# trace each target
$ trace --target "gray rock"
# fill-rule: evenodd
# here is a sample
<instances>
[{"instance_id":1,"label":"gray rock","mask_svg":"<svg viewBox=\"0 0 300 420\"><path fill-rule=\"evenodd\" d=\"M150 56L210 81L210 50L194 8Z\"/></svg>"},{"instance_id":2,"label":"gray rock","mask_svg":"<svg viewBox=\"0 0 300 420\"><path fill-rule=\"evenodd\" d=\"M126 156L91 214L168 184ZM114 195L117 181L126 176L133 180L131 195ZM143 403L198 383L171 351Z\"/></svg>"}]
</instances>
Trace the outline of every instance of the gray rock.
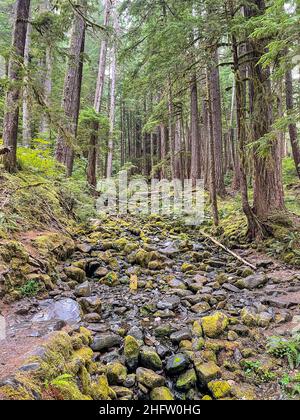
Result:
<instances>
[{"instance_id":1,"label":"gray rock","mask_svg":"<svg viewBox=\"0 0 300 420\"><path fill-rule=\"evenodd\" d=\"M164 377L157 374L151 370L150 369L142 368L138 368L136 372L136 377L137 381L148 388L153 389L161 386L165 384L165 379Z\"/></svg>"},{"instance_id":2,"label":"gray rock","mask_svg":"<svg viewBox=\"0 0 300 420\"><path fill-rule=\"evenodd\" d=\"M87 314L83 317L83 321L89 323L97 323L101 321L101 316L99 314L95 313L89 313L91 314Z\"/></svg>"},{"instance_id":3,"label":"gray rock","mask_svg":"<svg viewBox=\"0 0 300 420\"><path fill-rule=\"evenodd\" d=\"M180 298L177 296L169 296L171 297L167 297L163 300L158 302L157 305L156 305L159 310L163 310L168 309L172 310L176 308L177 308L180 303Z\"/></svg>"},{"instance_id":4,"label":"gray rock","mask_svg":"<svg viewBox=\"0 0 300 420\"><path fill-rule=\"evenodd\" d=\"M56 320L60 320L64 321L69 324L74 324L80 322L81 318L81 314L80 307L76 301L67 298L67 299L60 300L52 303L32 318L32 322L43 322Z\"/></svg>"},{"instance_id":5,"label":"gray rock","mask_svg":"<svg viewBox=\"0 0 300 420\"><path fill-rule=\"evenodd\" d=\"M40 363L29 363L31 364L27 364L20 367L19 370L25 372L30 372L37 371L41 367Z\"/></svg>"},{"instance_id":6,"label":"gray rock","mask_svg":"<svg viewBox=\"0 0 300 420\"><path fill-rule=\"evenodd\" d=\"M140 350L140 362L143 367L151 369L155 371L163 369L162 368L162 362L159 356L156 351L152 348L151 347L143 346Z\"/></svg>"},{"instance_id":7,"label":"gray rock","mask_svg":"<svg viewBox=\"0 0 300 420\"><path fill-rule=\"evenodd\" d=\"M101 300L97 296L93 296L93 297L80 298L79 301L80 304L82 308L85 313L101 313L102 304Z\"/></svg>"},{"instance_id":8,"label":"gray rock","mask_svg":"<svg viewBox=\"0 0 300 420\"><path fill-rule=\"evenodd\" d=\"M171 341L175 343L179 343L184 340L191 340L192 338L192 333L190 329L186 328L175 332L170 336Z\"/></svg>"},{"instance_id":9,"label":"gray rock","mask_svg":"<svg viewBox=\"0 0 300 420\"><path fill-rule=\"evenodd\" d=\"M144 339L144 335L142 330L136 326L134 326L128 331L127 335L128 335L135 338L137 340L142 340Z\"/></svg>"},{"instance_id":10,"label":"gray rock","mask_svg":"<svg viewBox=\"0 0 300 420\"><path fill-rule=\"evenodd\" d=\"M80 244L77 245L77 250L78 250L83 253L90 253L92 249L93 248L89 245L84 243Z\"/></svg>"},{"instance_id":11,"label":"gray rock","mask_svg":"<svg viewBox=\"0 0 300 420\"><path fill-rule=\"evenodd\" d=\"M170 375L174 375L178 374L182 372L187 368L189 364L189 360L187 356L183 353L179 353L172 356L167 359L166 370Z\"/></svg>"},{"instance_id":12,"label":"gray rock","mask_svg":"<svg viewBox=\"0 0 300 420\"><path fill-rule=\"evenodd\" d=\"M258 274L256 275L252 275L247 277L243 279L241 279L236 282L236 286L240 289L246 289L251 290L255 289L259 287L263 287L267 282L268 281L267 277L263 274Z\"/></svg>"},{"instance_id":13,"label":"gray rock","mask_svg":"<svg viewBox=\"0 0 300 420\"><path fill-rule=\"evenodd\" d=\"M75 296L80 297L89 297L91 294L91 287L89 282L87 281L83 283L75 287L75 288L74 292Z\"/></svg>"},{"instance_id":14,"label":"gray rock","mask_svg":"<svg viewBox=\"0 0 300 420\"><path fill-rule=\"evenodd\" d=\"M100 351L108 349L116 346L120 346L122 341L121 337L117 335L108 333L106 334L102 334L95 336L93 342L91 346L92 350L97 352Z\"/></svg>"}]
</instances>

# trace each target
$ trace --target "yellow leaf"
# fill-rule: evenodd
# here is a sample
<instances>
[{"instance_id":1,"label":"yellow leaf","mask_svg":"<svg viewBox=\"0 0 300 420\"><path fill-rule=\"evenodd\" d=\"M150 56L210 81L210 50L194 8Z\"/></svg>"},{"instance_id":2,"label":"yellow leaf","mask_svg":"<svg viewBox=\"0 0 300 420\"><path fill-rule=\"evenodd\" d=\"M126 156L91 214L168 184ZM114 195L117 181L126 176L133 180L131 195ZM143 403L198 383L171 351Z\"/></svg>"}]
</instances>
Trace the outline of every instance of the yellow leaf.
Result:
<instances>
[{"instance_id":1,"label":"yellow leaf","mask_svg":"<svg viewBox=\"0 0 300 420\"><path fill-rule=\"evenodd\" d=\"M130 288L132 291L136 291L138 288L138 279L137 275L131 275L130 280Z\"/></svg>"}]
</instances>

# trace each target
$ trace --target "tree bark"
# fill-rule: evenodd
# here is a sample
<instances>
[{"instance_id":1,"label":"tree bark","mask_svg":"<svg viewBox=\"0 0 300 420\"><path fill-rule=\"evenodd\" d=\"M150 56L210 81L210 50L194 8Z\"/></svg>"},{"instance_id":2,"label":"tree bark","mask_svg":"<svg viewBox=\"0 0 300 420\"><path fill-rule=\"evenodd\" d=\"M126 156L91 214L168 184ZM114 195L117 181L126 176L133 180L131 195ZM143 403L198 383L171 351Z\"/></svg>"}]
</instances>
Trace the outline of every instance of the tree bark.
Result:
<instances>
[{"instance_id":1,"label":"tree bark","mask_svg":"<svg viewBox=\"0 0 300 420\"><path fill-rule=\"evenodd\" d=\"M15 7L15 18L12 45L13 53L10 58L9 65L8 76L11 83L8 89L5 103L4 126L3 135L4 147L10 149L9 153L4 155L4 166L5 170L12 172L16 171L17 167L16 155L17 149L17 138L19 114L19 103L21 87L20 83L22 80L22 69L24 58L25 47L30 5L30 0L17 0Z\"/></svg>"},{"instance_id":2,"label":"tree bark","mask_svg":"<svg viewBox=\"0 0 300 420\"><path fill-rule=\"evenodd\" d=\"M56 158L58 161L66 166L67 177L72 174L74 155L74 148L76 139L78 122L80 98L82 75L83 57L85 38L85 22L82 16L77 12L74 17L73 25L70 43L69 57L64 84L64 88L62 104L62 108L64 112L65 120L64 128L61 131L57 140L56 153ZM86 7L86 2L84 2L82 6Z\"/></svg>"},{"instance_id":3,"label":"tree bark","mask_svg":"<svg viewBox=\"0 0 300 420\"><path fill-rule=\"evenodd\" d=\"M296 124L289 124L289 133L292 149L293 156L297 173L300 179L300 149L298 141L298 135L297 128ZM288 69L285 76L286 98L286 108L288 113L293 111L294 107L294 93L293 84L292 71Z\"/></svg>"},{"instance_id":4,"label":"tree bark","mask_svg":"<svg viewBox=\"0 0 300 420\"><path fill-rule=\"evenodd\" d=\"M31 121L31 112L30 97L29 80L26 74L24 79L23 96L23 113L22 117L23 121L22 140L22 144L26 147L30 147L32 138ZM24 54L24 62L25 72L29 71L30 58L30 54L31 36L32 28L30 23L28 23L27 30L25 47ZM29 15L30 18L30 12Z\"/></svg>"},{"instance_id":5,"label":"tree bark","mask_svg":"<svg viewBox=\"0 0 300 420\"><path fill-rule=\"evenodd\" d=\"M99 61L97 82L94 103L94 109L97 114L100 114L102 106L102 102L104 86L105 78L105 72L107 56L108 40L107 36L105 36L101 43ZM87 176L87 180L89 185L94 188L96 187L97 179L96 173L97 171L97 152L99 123L95 121L92 125L89 148L88 159ZM111 12L112 4L111 0L106 0L105 5L104 18L103 25L107 27L109 24Z\"/></svg>"},{"instance_id":6,"label":"tree bark","mask_svg":"<svg viewBox=\"0 0 300 420\"><path fill-rule=\"evenodd\" d=\"M107 178L111 178L113 169L113 159L114 137L115 115L116 91L116 77L117 73L116 48L116 44L114 43L112 50L111 76L110 95L110 107L109 122L110 126L109 131L108 152L107 161ZM118 17L116 7L114 10L114 30L117 31L118 23Z\"/></svg>"},{"instance_id":7,"label":"tree bark","mask_svg":"<svg viewBox=\"0 0 300 420\"><path fill-rule=\"evenodd\" d=\"M196 75L194 75L191 82L191 143L191 169L190 176L194 186L197 180L201 177L200 159L201 147L202 149L201 143L201 139L199 125L199 120L198 97L197 80Z\"/></svg>"},{"instance_id":8,"label":"tree bark","mask_svg":"<svg viewBox=\"0 0 300 420\"><path fill-rule=\"evenodd\" d=\"M219 217L218 210L217 193L216 174L215 155L215 141L214 137L215 133L214 126L212 106L211 89L210 82L211 84L211 78L209 77L211 74L211 70L207 72L207 101L208 123L209 132L210 168L210 196L214 223L215 227L219 225Z\"/></svg>"},{"instance_id":9,"label":"tree bark","mask_svg":"<svg viewBox=\"0 0 300 420\"><path fill-rule=\"evenodd\" d=\"M261 154L257 146L254 147L254 196L253 209L256 216L262 221L267 220L269 215L274 212L284 210L284 196L282 180L282 157L280 151L280 143L278 138L267 141L267 153ZM273 101L271 89L270 74L269 68L263 68L259 62L266 47L266 40L250 40L250 47L253 54L250 66L250 72L252 83L250 90L250 106L252 109L252 133L253 141L260 142L261 138L270 132L273 121L272 107ZM256 7L249 10L250 17L262 14L265 10L265 2L262 0L254 0L253 2Z\"/></svg>"},{"instance_id":10,"label":"tree bark","mask_svg":"<svg viewBox=\"0 0 300 420\"><path fill-rule=\"evenodd\" d=\"M211 67L209 76L210 78L210 85L211 93L210 91L212 112L213 124L214 138L215 150L216 182L217 194L223 197L226 193L225 188L224 178L223 161L223 146L222 123L221 94L220 83L219 71L218 66L218 52L216 49L213 53L212 60L213 62Z\"/></svg>"}]
</instances>

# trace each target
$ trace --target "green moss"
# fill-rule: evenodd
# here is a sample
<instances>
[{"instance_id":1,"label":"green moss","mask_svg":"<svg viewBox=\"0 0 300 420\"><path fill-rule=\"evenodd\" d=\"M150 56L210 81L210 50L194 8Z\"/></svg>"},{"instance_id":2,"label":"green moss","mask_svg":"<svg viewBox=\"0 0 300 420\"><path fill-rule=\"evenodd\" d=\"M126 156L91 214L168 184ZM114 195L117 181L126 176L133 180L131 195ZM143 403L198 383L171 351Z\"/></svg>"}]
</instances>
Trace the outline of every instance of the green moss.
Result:
<instances>
[{"instance_id":1,"label":"green moss","mask_svg":"<svg viewBox=\"0 0 300 420\"><path fill-rule=\"evenodd\" d=\"M150 398L151 396L151 400L166 401L170 400L174 400L174 397L170 390L166 387L157 387L159 388L155 388L151 391Z\"/></svg>"},{"instance_id":2,"label":"green moss","mask_svg":"<svg viewBox=\"0 0 300 420\"><path fill-rule=\"evenodd\" d=\"M202 320L202 327L205 335L211 338L213 338L217 337L223 333L226 329L229 323L228 318L226 315L220 312L216 312L214 315L205 317Z\"/></svg>"},{"instance_id":3,"label":"green moss","mask_svg":"<svg viewBox=\"0 0 300 420\"><path fill-rule=\"evenodd\" d=\"M181 375L179 377L176 383L176 387L180 390L187 391L193 387L196 383L197 382L197 378L196 373L194 369L191 369Z\"/></svg>"},{"instance_id":4,"label":"green moss","mask_svg":"<svg viewBox=\"0 0 300 420\"><path fill-rule=\"evenodd\" d=\"M227 397L230 393L231 391L231 387L228 382L224 381L215 381L208 383L208 387L212 394L214 398L218 399Z\"/></svg>"},{"instance_id":5,"label":"green moss","mask_svg":"<svg viewBox=\"0 0 300 420\"><path fill-rule=\"evenodd\" d=\"M91 389L91 394L94 400L107 400L116 399L116 395L112 388L109 387L108 381L106 375L101 375L98 380L98 384L92 384Z\"/></svg>"},{"instance_id":6,"label":"green moss","mask_svg":"<svg viewBox=\"0 0 300 420\"><path fill-rule=\"evenodd\" d=\"M111 287L113 287L119 284L119 276L117 273L112 271L113 272L110 272L104 277L100 280L101 283Z\"/></svg>"},{"instance_id":7,"label":"green moss","mask_svg":"<svg viewBox=\"0 0 300 420\"><path fill-rule=\"evenodd\" d=\"M125 366L118 362L110 363L107 367L107 376L109 384L114 385L122 384L125 382L127 375L127 370Z\"/></svg>"}]
</instances>

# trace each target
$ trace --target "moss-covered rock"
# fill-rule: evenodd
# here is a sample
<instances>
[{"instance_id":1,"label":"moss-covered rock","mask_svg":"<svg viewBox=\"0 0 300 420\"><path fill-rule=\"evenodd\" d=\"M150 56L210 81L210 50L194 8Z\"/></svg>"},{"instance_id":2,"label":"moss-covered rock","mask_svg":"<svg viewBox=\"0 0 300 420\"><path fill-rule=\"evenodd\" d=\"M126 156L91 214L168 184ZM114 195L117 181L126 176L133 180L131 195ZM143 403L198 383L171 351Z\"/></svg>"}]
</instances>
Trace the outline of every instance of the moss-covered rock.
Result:
<instances>
[{"instance_id":1,"label":"moss-covered rock","mask_svg":"<svg viewBox=\"0 0 300 420\"><path fill-rule=\"evenodd\" d=\"M196 373L194 369L191 369L180 375L176 383L176 387L180 390L187 391L193 387L196 383L197 381L197 377Z\"/></svg>"},{"instance_id":2,"label":"moss-covered rock","mask_svg":"<svg viewBox=\"0 0 300 420\"><path fill-rule=\"evenodd\" d=\"M203 384L206 385L213 380L219 378L221 374L221 371L219 367L212 361L206 363L202 363L202 361L197 362L196 360L195 365L195 367L199 381Z\"/></svg>"},{"instance_id":3,"label":"moss-covered rock","mask_svg":"<svg viewBox=\"0 0 300 420\"><path fill-rule=\"evenodd\" d=\"M151 400L164 401L173 400L175 399L171 391L166 387L158 387L154 389L151 392L150 396Z\"/></svg>"},{"instance_id":4,"label":"moss-covered rock","mask_svg":"<svg viewBox=\"0 0 300 420\"><path fill-rule=\"evenodd\" d=\"M155 350L153 348L149 347L143 346L140 351L140 362L142 366L151 369L155 371L157 370L161 370L162 368L162 362L159 356Z\"/></svg>"},{"instance_id":5,"label":"moss-covered rock","mask_svg":"<svg viewBox=\"0 0 300 420\"><path fill-rule=\"evenodd\" d=\"M112 271L105 275L105 277L100 280L101 283L106 285L110 287L112 287L116 286L120 284L119 280L119 276L117 272Z\"/></svg>"},{"instance_id":6,"label":"moss-covered rock","mask_svg":"<svg viewBox=\"0 0 300 420\"><path fill-rule=\"evenodd\" d=\"M214 338L220 336L226 329L229 323L228 318L226 315L220 312L217 312L213 315L202 318L202 326L204 333L207 337Z\"/></svg>"},{"instance_id":7,"label":"moss-covered rock","mask_svg":"<svg viewBox=\"0 0 300 420\"><path fill-rule=\"evenodd\" d=\"M131 370L134 370L138 365L139 358L140 352L140 346L138 342L134 337L130 336L125 336L124 348L125 362L127 367Z\"/></svg>"},{"instance_id":8,"label":"moss-covered rock","mask_svg":"<svg viewBox=\"0 0 300 420\"><path fill-rule=\"evenodd\" d=\"M85 280L86 276L85 271L78 267L74 266L69 266L71 267L67 267L64 269L65 273L69 279L76 281L78 283L83 283Z\"/></svg>"},{"instance_id":9,"label":"moss-covered rock","mask_svg":"<svg viewBox=\"0 0 300 420\"><path fill-rule=\"evenodd\" d=\"M153 371L149 369L143 368L138 368L136 372L136 377L137 381L148 388L152 389L155 388L163 386L165 382L165 378L162 376L157 374Z\"/></svg>"},{"instance_id":10,"label":"moss-covered rock","mask_svg":"<svg viewBox=\"0 0 300 420\"><path fill-rule=\"evenodd\" d=\"M208 388L212 394L214 398L219 399L227 397L230 393L231 392L231 388L230 384L226 381L213 381L208 383Z\"/></svg>"},{"instance_id":11,"label":"moss-covered rock","mask_svg":"<svg viewBox=\"0 0 300 420\"><path fill-rule=\"evenodd\" d=\"M115 362L107 365L107 377L110 385L117 385L121 384L122 385L126 381L127 375L127 368L119 362Z\"/></svg>"}]
</instances>

